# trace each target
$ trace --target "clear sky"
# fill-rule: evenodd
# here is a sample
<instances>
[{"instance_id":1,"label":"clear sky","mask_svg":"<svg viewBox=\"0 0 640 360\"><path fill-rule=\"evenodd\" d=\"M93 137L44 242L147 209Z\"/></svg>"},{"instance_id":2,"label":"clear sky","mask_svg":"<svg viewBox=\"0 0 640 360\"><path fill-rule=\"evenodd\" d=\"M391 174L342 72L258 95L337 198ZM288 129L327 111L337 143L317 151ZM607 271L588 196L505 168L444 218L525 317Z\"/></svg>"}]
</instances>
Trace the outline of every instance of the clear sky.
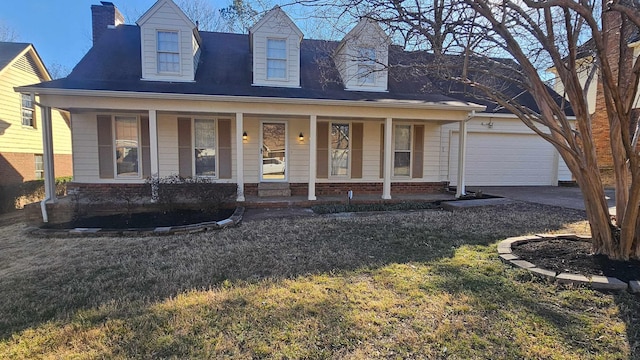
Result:
<instances>
[{"instance_id":1,"label":"clear sky","mask_svg":"<svg viewBox=\"0 0 640 360\"><path fill-rule=\"evenodd\" d=\"M32 43L48 68L53 64L59 64L66 68L70 71L91 47L91 5L100 4L100 0L0 0L0 26L5 26L17 33L17 42ZM110 0L123 14L131 25L141 15L154 4L156 0ZM215 8L223 8L230 4L232 0L209 0Z\"/></svg>"}]
</instances>

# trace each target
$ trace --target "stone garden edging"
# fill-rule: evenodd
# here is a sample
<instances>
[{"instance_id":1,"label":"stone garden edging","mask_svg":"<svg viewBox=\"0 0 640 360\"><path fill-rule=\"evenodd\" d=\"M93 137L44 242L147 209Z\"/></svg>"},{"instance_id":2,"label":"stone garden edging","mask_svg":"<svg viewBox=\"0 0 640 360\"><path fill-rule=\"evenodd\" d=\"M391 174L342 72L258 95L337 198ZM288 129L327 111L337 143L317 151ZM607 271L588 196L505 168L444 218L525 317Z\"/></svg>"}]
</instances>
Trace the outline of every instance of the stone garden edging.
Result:
<instances>
[{"instance_id":1,"label":"stone garden edging","mask_svg":"<svg viewBox=\"0 0 640 360\"><path fill-rule=\"evenodd\" d=\"M554 271L545 269L538 267L534 264L520 258L512 252L512 245L516 244L539 241L555 238L561 238L571 240L587 240L590 238L573 234L556 234L552 235L544 234L535 234L537 235L514 237L503 240L499 243L497 249L500 259L504 262L516 267L524 269L529 271L537 276L543 277L561 284L585 285L597 290L617 290L615 291L627 290L633 293L640 293L640 280L630 280L628 284L614 277L610 277L586 274L557 273Z\"/></svg>"},{"instance_id":2,"label":"stone garden edging","mask_svg":"<svg viewBox=\"0 0 640 360\"><path fill-rule=\"evenodd\" d=\"M241 221L245 210L244 207L237 207L232 215L228 218L223 220L176 226L148 228L109 229L101 228L85 228L63 229L55 229L27 228L25 231L30 234L42 236L60 237L79 236L115 236L166 235L202 232L208 230L221 229L238 225Z\"/></svg>"}]
</instances>

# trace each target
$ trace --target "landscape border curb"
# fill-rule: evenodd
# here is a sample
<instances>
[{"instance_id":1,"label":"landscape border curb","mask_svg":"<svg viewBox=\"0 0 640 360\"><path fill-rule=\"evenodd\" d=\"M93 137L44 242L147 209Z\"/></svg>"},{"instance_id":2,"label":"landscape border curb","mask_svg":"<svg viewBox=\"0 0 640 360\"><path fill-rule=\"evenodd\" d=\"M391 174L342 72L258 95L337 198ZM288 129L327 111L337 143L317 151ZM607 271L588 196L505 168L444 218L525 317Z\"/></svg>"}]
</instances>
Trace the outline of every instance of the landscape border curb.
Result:
<instances>
[{"instance_id":1,"label":"landscape border curb","mask_svg":"<svg viewBox=\"0 0 640 360\"><path fill-rule=\"evenodd\" d=\"M498 243L497 250L500 260L514 267L526 270L537 276L554 281L559 284L569 284L587 286L599 290L613 290L618 291L627 290L632 293L640 293L640 280L632 280L626 283L614 277L610 277L588 274L575 274L563 272L561 273L539 267L536 265L515 255L512 250L512 246L525 243L543 241L549 239L562 239L578 241L585 241L591 238L573 234L536 234L536 235L513 237L505 239Z\"/></svg>"},{"instance_id":2,"label":"landscape border curb","mask_svg":"<svg viewBox=\"0 0 640 360\"><path fill-rule=\"evenodd\" d=\"M144 235L148 236L161 235L168 235L190 233L197 233L209 230L214 230L237 226L242 220L245 211L245 207L237 207L229 218L218 221L205 222L186 225L162 227L148 228L109 229L103 228L85 228L63 229L45 229L34 227L25 228L25 232L32 235L47 237L85 237L89 236L93 237L102 236L137 236Z\"/></svg>"}]
</instances>

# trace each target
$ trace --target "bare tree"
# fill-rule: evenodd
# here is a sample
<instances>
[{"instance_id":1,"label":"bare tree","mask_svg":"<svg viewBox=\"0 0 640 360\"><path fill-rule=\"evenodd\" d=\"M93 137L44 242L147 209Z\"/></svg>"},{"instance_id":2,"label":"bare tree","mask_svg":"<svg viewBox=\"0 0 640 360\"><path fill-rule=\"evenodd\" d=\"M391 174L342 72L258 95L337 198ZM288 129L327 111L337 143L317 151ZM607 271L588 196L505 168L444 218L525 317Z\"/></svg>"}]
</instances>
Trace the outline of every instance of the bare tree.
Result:
<instances>
[{"instance_id":1,"label":"bare tree","mask_svg":"<svg viewBox=\"0 0 640 360\"><path fill-rule=\"evenodd\" d=\"M0 41L9 42L13 42L17 40L18 40L18 35L15 31L15 30L11 28L3 22L0 22Z\"/></svg>"},{"instance_id":2,"label":"bare tree","mask_svg":"<svg viewBox=\"0 0 640 360\"><path fill-rule=\"evenodd\" d=\"M230 32L241 33L247 33L250 27L259 20L260 13L255 9L252 3L242 0L233 0L232 4L225 8L220 9L220 13L225 22L226 30Z\"/></svg>"},{"instance_id":3,"label":"bare tree","mask_svg":"<svg viewBox=\"0 0 640 360\"><path fill-rule=\"evenodd\" d=\"M219 31L223 29L224 25L218 9L214 8L209 0L181 0L177 2L177 4L187 16L191 20L198 25L198 29L202 31Z\"/></svg>"},{"instance_id":4,"label":"bare tree","mask_svg":"<svg viewBox=\"0 0 640 360\"><path fill-rule=\"evenodd\" d=\"M342 0L338 6L342 7L341 15L366 16L383 23L404 46L405 50L428 49L400 64L404 71L417 76L426 74L439 75L439 88L446 92L460 92L497 105L513 113L531 129L555 147L571 171L582 191L591 231L594 252L618 259L640 258L640 159L636 147L639 126L633 117L640 75L640 59L634 57L628 42L640 33L640 1L634 0L452 0L420 1ZM593 85L596 74L603 90L610 130L610 139L616 182L616 217L610 216L598 166L587 97L588 88ZM554 70L561 96L550 90L544 73L550 69ZM331 2L307 0L301 3L328 7Z\"/></svg>"},{"instance_id":5,"label":"bare tree","mask_svg":"<svg viewBox=\"0 0 640 360\"><path fill-rule=\"evenodd\" d=\"M220 11L212 5L212 0L175 0L175 2L192 22L197 23L199 31L220 31L225 29L225 21L220 15ZM144 14L144 10L135 7L131 7L126 4L122 4L120 11L123 13L127 23L134 23Z\"/></svg>"},{"instance_id":6,"label":"bare tree","mask_svg":"<svg viewBox=\"0 0 640 360\"><path fill-rule=\"evenodd\" d=\"M66 77L70 72L70 69L66 66L59 63L53 63L48 66L47 67L49 73L52 79L58 79Z\"/></svg>"},{"instance_id":7,"label":"bare tree","mask_svg":"<svg viewBox=\"0 0 640 360\"><path fill-rule=\"evenodd\" d=\"M520 2L505 0L498 3L488 0L465 0L478 15L472 26L484 34L484 39L509 55L517 66L510 70L517 85L528 92L539 108L535 112L491 85L476 81L470 76L461 76L457 80L481 90L483 94L515 114L530 128L549 142L557 149L574 176L583 193L587 215L591 228L594 251L616 259L640 258L640 158L632 142L632 110L637 92L640 73L640 60L631 57L628 41L632 33L637 33L640 22L638 2L601 4L598 0L584 0L577 2L566 0L524 0ZM610 129L610 139L616 182L616 218L610 217L598 166L587 97L587 91L593 77L586 72L591 67L584 64L596 66L604 94ZM562 105L549 90L542 76L537 60L553 68L575 115L575 129ZM486 61L490 61L486 54L476 54ZM611 39L616 33L620 34L618 39Z\"/></svg>"}]
</instances>

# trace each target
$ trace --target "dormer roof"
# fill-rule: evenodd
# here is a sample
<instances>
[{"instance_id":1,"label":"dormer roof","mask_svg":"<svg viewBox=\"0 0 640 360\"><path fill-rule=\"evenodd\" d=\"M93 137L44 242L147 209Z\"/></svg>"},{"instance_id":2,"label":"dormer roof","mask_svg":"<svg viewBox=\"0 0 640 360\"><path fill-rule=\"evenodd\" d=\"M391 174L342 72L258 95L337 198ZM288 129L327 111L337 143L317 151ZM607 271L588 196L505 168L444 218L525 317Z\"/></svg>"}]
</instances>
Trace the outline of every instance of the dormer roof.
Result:
<instances>
[{"instance_id":1,"label":"dormer roof","mask_svg":"<svg viewBox=\"0 0 640 360\"><path fill-rule=\"evenodd\" d=\"M136 22L137 25L142 27L148 20L152 18L155 13L164 6L170 6L174 12L179 15L182 20L189 26L193 29L197 27L172 0L158 0L155 4L142 15Z\"/></svg>"},{"instance_id":2,"label":"dormer roof","mask_svg":"<svg viewBox=\"0 0 640 360\"><path fill-rule=\"evenodd\" d=\"M248 30L250 34L258 32L262 26L272 21L278 21L282 24L287 26L293 30L302 40L303 34L302 32L289 17L279 6L276 6L269 11L255 24Z\"/></svg>"},{"instance_id":3,"label":"dormer roof","mask_svg":"<svg viewBox=\"0 0 640 360\"><path fill-rule=\"evenodd\" d=\"M342 47L348 42L352 40L357 40L361 39L363 33L371 33L375 34L378 39L382 41L383 44L390 45L391 43L391 39L384 31L377 22L368 18L364 17L360 19L357 25L346 34L340 43L339 47L336 50L338 53Z\"/></svg>"}]
</instances>

